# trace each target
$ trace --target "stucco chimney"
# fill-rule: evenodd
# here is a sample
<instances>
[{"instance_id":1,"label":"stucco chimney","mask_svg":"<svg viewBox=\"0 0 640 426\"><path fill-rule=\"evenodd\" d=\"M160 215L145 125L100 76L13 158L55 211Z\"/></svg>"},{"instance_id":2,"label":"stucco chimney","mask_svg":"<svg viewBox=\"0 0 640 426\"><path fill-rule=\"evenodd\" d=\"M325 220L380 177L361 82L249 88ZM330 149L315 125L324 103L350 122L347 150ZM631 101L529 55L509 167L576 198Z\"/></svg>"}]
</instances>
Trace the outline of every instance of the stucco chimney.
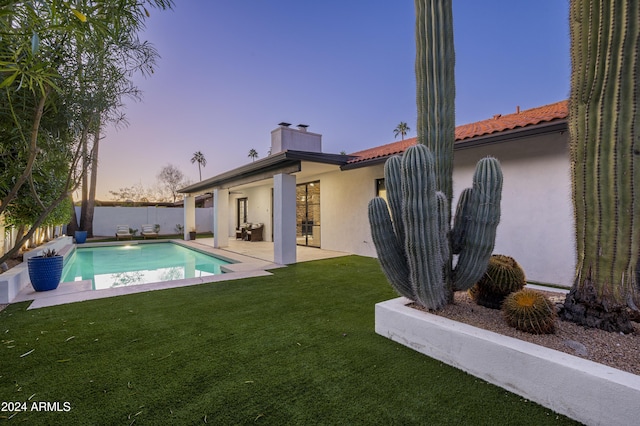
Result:
<instances>
[{"instance_id":1,"label":"stucco chimney","mask_svg":"<svg viewBox=\"0 0 640 426\"><path fill-rule=\"evenodd\" d=\"M303 124L299 124L296 129L290 127L289 123L281 122L279 126L271 132L271 155L284 151L290 150L322 153L322 135L310 132L306 129L310 126Z\"/></svg>"}]
</instances>

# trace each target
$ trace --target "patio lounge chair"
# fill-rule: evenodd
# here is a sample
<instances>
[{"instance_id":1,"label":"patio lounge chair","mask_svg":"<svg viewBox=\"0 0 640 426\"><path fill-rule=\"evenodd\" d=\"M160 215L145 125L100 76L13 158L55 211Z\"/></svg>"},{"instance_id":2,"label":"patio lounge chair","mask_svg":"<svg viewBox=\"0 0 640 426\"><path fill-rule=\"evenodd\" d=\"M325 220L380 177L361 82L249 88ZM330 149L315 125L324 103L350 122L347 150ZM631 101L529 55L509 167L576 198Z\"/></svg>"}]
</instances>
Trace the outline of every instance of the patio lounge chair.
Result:
<instances>
[{"instance_id":1,"label":"patio lounge chair","mask_svg":"<svg viewBox=\"0 0 640 426\"><path fill-rule=\"evenodd\" d=\"M141 226L141 235L142 235L144 239L151 238L157 238L159 233L155 232L154 225L148 224L146 224Z\"/></svg>"},{"instance_id":2,"label":"patio lounge chair","mask_svg":"<svg viewBox=\"0 0 640 426\"><path fill-rule=\"evenodd\" d=\"M253 224L251 228L246 231L247 237L247 241L263 241L263 232L264 226L261 222L257 224Z\"/></svg>"},{"instance_id":3,"label":"patio lounge chair","mask_svg":"<svg viewBox=\"0 0 640 426\"><path fill-rule=\"evenodd\" d=\"M117 241L119 240L132 239L133 235L131 234L129 229L130 229L128 225L117 225L115 236Z\"/></svg>"}]
</instances>

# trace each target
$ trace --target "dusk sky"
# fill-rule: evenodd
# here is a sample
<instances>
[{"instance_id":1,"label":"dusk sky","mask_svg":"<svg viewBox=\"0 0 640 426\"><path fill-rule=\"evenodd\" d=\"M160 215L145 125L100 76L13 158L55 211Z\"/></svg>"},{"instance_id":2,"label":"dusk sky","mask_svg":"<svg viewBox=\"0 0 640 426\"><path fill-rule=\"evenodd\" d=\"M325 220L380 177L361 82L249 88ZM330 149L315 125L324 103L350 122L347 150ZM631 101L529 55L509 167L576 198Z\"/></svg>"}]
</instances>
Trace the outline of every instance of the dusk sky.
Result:
<instances>
[{"instance_id":1,"label":"dusk sky","mask_svg":"<svg viewBox=\"0 0 640 426\"><path fill-rule=\"evenodd\" d=\"M136 77L136 84L144 93L142 102L127 102L128 127L108 130L101 144L97 199L110 200L109 191L140 184L146 187L156 185L158 171L169 163L178 167L193 183L198 181L198 167L190 162L194 152L201 151L208 162L201 172L204 179L250 162L249 149L255 149L263 159L270 148L270 132L281 122L309 124L309 131L323 134L323 152L353 152L395 141L393 129L403 120L411 129L408 136L415 136L416 118L414 60L414 1L406 0L177 0L173 11L152 10L142 37L154 44L160 55L155 74L151 78ZM460 125L508 113L556 102L568 98L570 66L567 0L453 0L456 64L456 124Z\"/></svg>"}]
</instances>

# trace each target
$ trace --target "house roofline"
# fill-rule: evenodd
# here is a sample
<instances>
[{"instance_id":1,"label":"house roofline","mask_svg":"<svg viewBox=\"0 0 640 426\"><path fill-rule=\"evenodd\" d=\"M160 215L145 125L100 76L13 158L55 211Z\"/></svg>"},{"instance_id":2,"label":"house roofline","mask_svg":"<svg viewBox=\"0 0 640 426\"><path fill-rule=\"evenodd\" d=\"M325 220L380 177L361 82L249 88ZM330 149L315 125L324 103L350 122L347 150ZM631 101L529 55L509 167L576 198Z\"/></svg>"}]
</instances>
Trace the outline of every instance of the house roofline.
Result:
<instances>
[{"instance_id":1,"label":"house roofline","mask_svg":"<svg viewBox=\"0 0 640 426\"><path fill-rule=\"evenodd\" d=\"M454 150L460 150L467 149L521 139L536 136L558 132L568 131L567 119L557 119L548 122L507 130L457 141L454 144ZM341 166L341 170L351 170L383 163L392 156L401 154L403 152L398 152L361 161L351 162Z\"/></svg>"}]
</instances>

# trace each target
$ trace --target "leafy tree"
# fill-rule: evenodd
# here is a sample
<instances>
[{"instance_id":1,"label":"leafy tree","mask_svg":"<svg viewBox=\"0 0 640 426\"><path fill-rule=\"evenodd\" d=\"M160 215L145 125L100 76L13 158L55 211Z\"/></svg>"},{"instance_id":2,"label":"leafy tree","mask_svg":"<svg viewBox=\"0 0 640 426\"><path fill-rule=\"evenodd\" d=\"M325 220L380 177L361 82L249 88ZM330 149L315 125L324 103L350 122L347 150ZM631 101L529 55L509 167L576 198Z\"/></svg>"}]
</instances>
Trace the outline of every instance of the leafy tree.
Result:
<instances>
[{"instance_id":1,"label":"leafy tree","mask_svg":"<svg viewBox=\"0 0 640 426\"><path fill-rule=\"evenodd\" d=\"M199 173L199 177L200 181L202 180L201 171L201 167L205 167L207 162L206 158L205 158L203 153L200 151L198 151L194 153L192 158L191 159L191 163L197 163L198 165Z\"/></svg>"},{"instance_id":2,"label":"leafy tree","mask_svg":"<svg viewBox=\"0 0 640 426\"><path fill-rule=\"evenodd\" d=\"M259 155L258 153L255 149L251 148L249 152L248 157L252 159L252 161L255 161L256 157L257 159Z\"/></svg>"},{"instance_id":3,"label":"leafy tree","mask_svg":"<svg viewBox=\"0 0 640 426\"><path fill-rule=\"evenodd\" d=\"M136 55L128 56L127 45L138 40L133 36L149 13L145 6L164 8L172 7L172 0L125 0L117 2L102 0L77 0L72 3L56 1L34 1L30 2L10 0L0 5L0 127L4 132L0 144L0 158L4 166L0 186L0 214L5 213L15 218L22 216L19 205L25 196L25 184L39 208L39 213L30 230L0 261L14 254L39 225L62 203L66 201L77 186L79 173L90 160L96 158L84 144L83 140L96 133L96 110L100 119L105 118L100 114L111 109L92 108L92 105L111 105L104 93L92 86L107 82L92 68L105 70L107 65L117 69L135 69L123 65ZM38 185L37 169L56 150L66 151L66 166L56 169L61 173L66 172L64 189L54 185ZM115 62L99 61L112 51ZM49 139L56 142L48 145L43 143Z\"/></svg>"},{"instance_id":4,"label":"leafy tree","mask_svg":"<svg viewBox=\"0 0 640 426\"><path fill-rule=\"evenodd\" d=\"M153 201L155 197L151 193L151 191L143 187L144 186L140 183L127 187L120 188L116 191L108 191L111 195L112 200L132 205L142 202L149 202Z\"/></svg>"},{"instance_id":5,"label":"leafy tree","mask_svg":"<svg viewBox=\"0 0 640 426\"><path fill-rule=\"evenodd\" d=\"M397 139L398 135L401 135L402 140L404 140L404 136L411 130L408 126L406 122L400 122L396 128L394 130L394 135Z\"/></svg>"},{"instance_id":6,"label":"leafy tree","mask_svg":"<svg viewBox=\"0 0 640 426\"><path fill-rule=\"evenodd\" d=\"M97 12L111 16L112 23L106 36L93 36L100 33L96 31L87 33L75 34L76 44L76 81L74 97L82 102L82 111L78 123L82 130L83 159L82 164L82 199L80 221L80 228L92 235L93 211L94 211L100 138L103 126L108 123L122 124L127 122L121 112L123 105L123 98L140 99L140 92L132 83L132 75L137 72L147 75L151 75L158 54L150 44L139 40L138 33L143 27L145 19L149 16L148 11L136 1L130 0L119 2L105 2L96 7L97 2L90 0L83 0L81 10L96 12L87 15L87 23L90 27ZM171 7L171 2L157 1L148 1L152 7L165 8Z\"/></svg>"},{"instance_id":7,"label":"leafy tree","mask_svg":"<svg viewBox=\"0 0 640 426\"><path fill-rule=\"evenodd\" d=\"M161 185L165 190L171 194L172 200L174 203L177 199L179 189L188 185L190 183L186 179L182 171L181 171L175 166L171 164L168 164L162 168L157 177Z\"/></svg>"},{"instance_id":8,"label":"leafy tree","mask_svg":"<svg viewBox=\"0 0 640 426\"><path fill-rule=\"evenodd\" d=\"M30 238L38 226L57 225L67 222L72 210L72 205L70 198L66 196L70 178L68 157L74 155L69 151L70 145L59 139L41 137L41 145L47 156L37 156L28 184L21 186L16 197L7 208L4 214L6 224L22 230L28 229L26 238ZM18 235L17 240L20 247L25 240L24 235Z\"/></svg>"},{"instance_id":9,"label":"leafy tree","mask_svg":"<svg viewBox=\"0 0 640 426\"><path fill-rule=\"evenodd\" d=\"M576 276L572 288L565 301L563 314L565 318L587 326L613 331L629 332L633 330L627 308L638 311L640 284L640 150L638 130L640 126L640 109L638 103L640 67L640 2L633 0L606 1L600 0L572 0L570 4L571 74L571 88L569 108L570 154L572 169L572 183L577 252Z\"/></svg>"}]
</instances>

